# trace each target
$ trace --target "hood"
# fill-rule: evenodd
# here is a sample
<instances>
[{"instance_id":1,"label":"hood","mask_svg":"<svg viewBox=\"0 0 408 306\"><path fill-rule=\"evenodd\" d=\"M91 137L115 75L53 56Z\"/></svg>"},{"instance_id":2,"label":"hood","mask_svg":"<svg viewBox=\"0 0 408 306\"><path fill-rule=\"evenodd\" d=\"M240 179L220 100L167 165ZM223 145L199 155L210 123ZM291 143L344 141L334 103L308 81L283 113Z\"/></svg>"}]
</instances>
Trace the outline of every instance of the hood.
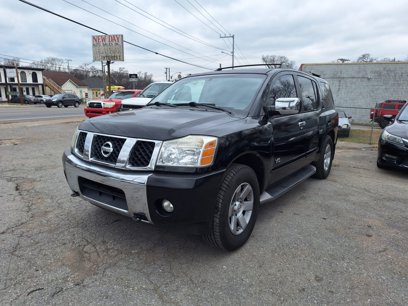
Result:
<instances>
[{"instance_id":1,"label":"hood","mask_svg":"<svg viewBox=\"0 0 408 306\"><path fill-rule=\"evenodd\" d=\"M120 136L138 138L157 140L166 140L178 138L190 135L198 135L221 136L234 131L238 131L242 129L242 122L244 119L222 112L218 112L185 108L152 108L148 107L133 111L120 112L92 118L85 121L80 124L79 129L97 133Z\"/></svg>"},{"instance_id":2,"label":"hood","mask_svg":"<svg viewBox=\"0 0 408 306\"><path fill-rule=\"evenodd\" d=\"M385 130L391 134L401 137L405 139L408 139L408 122L396 120L392 125L386 127Z\"/></svg>"},{"instance_id":3,"label":"hood","mask_svg":"<svg viewBox=\"0 0 408 306\"><path fill-rule=\"evenodd\" d=\"M152 99L153 98L136 97L132 97L134 98L130 98L122 100L122 104L127 105L144 106L148 104Z\"/></svg>"},{"instance_id":4,"label":"hood","mask_svg":"<svg viewBox=\"0 0 408 306\"><path fill-rule=\"evenodd\" d=\"M102 102L110 102L121 103L122 100L120 99L110 98L106 98L108 99L102 99Z\"/></svg>"}]
</instances>

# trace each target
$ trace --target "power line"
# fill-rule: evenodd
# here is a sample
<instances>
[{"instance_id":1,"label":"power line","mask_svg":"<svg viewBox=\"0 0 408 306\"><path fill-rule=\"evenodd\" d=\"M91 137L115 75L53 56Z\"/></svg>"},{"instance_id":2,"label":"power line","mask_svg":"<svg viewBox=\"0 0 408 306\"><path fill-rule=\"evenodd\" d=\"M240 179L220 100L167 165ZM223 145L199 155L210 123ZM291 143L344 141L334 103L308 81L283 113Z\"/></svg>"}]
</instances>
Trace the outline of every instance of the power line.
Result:
<instances>
[{"instance_id":1,"label":"power line","mask_svg":"<svg viewBox=\"0 0 408 306\"><path fill-rule=\"evenodd\" d=\"M116 2L125 7L146 18L160 25L189 39L207 46L213 48L223 51L225 51L225 49L220 48L203 41L185 32L158 18L137 6L133 4L126 0L121 0L127 3L132 6L129 6L123 3L118 0L115 0Z\"/></svg>"},{"instance_id":2,"label":"power line","mask_svg":"<svg viewBox=\"0 0 408 306\"><path fill-rule=\"evenodd\" d=\"M67 17L51 11L42 7L25 0L17 0L19 1L36 8L66 20L86 28L104 35L108 35L108 34L102 31L72 19ZM213 70L211 68L205 67L195 64L184 61L178 59L149 49L133 43L125 40L123 41L128 44L146 51L169 59L189 65L209 70Z\"/></svg>"},{"instance_id":3,"label":"power line","mask_svg":"<svg viewBox=\"0 0 408 306\"><path fill-rule=\"evenodd\" d=\"M91 6L114 17L134 26L141 30L142 30L150 34L158 37L163 40L167 41L184 49L177 48L163 42L150 37L128 27L118 23L112 20L95 13L77 5L67 0L61 0L86 12L117 25L130 31L161 44L178 51L195 57L196 58L204 59L209 60L207 59L214 60L204 56L196 56L190 52L186 52L186 50L193 51L182 46L164 38L152 32L142 28L138 25L135 24L128 20L116 15L89 2L90 1L82 0L82 1Z\"/></svg>"},{"instance_id":4,"label":"power line","mask_svg":"<svg viewBox=\"0 0 408 306\"><path fill-rule=\"evenodd\" d=\"M191 15L196 19L199 21L205 26L217 34L220 34L217 29L212 28L209 24L201 20L198 16L193 13L187 8L177 0L174 0L175 2L187 12ZM191 4L192 3L188 1L193 7L193 8L197 9ZM199 13L202 15L200 11Z\"/></svg>"},{"instance_id":5,"label":"power line","mask_svg":"<svg viewBox=\"0 0 408 306\"><path fill-rule=\"evenodd\" d=\"M219 25L221 30L223 31L220 31L226 33L228 32L223 25L222 25L207 11L197 0L193 0L193 1L198 4L197 5L201 7L201 8L213 21Z\"/></svg>"}]
</instances>

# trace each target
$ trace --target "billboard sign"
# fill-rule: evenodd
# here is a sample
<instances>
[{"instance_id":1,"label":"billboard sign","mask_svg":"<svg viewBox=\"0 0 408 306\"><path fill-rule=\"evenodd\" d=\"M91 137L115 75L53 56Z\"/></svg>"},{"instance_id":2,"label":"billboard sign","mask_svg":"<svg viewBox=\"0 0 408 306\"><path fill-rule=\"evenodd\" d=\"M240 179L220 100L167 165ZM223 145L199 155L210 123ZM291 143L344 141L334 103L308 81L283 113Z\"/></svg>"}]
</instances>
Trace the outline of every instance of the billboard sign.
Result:
<instances>
[{"instance_id":1,"label":"billboard sign","mask_svg":"<svg viewBox=\"0 0 408 306\"><path fill-rule=\"evenodd\" d=\"M123 36L124 35L116 34L114 35L98 35L92 36L93 61L124 61Z\"/></svg>"},{"instance_id":2,"label":"billboard sign","mask_svg":"<svg viewBox=\"0 0 408 306\"><path fill-rule=\"evenodd\" d=\"M129 81L137 81L138 79L138 75L136 74L129 74Z\"/></svg>"}]
</instances>

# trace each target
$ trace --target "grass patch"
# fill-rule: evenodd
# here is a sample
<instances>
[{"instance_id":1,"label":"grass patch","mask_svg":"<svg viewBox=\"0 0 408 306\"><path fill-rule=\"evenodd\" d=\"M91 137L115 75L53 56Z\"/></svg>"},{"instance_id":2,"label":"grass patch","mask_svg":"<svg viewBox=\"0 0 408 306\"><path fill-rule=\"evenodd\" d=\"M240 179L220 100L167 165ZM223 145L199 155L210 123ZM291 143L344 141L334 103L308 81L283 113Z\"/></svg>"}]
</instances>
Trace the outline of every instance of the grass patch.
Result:
<instances>
[{"instance_id":1,"label":"grass patch","mask_svg":"<svg viewBox=\"0 0 408 306\"><path fill-rule=\"evenodd\" d=\"M351 129L349 137L339 137L338 141L350 142L355 143L368 144L377 144L378 142L379 137L382 131L383 130L377 129L372 129L374 130L369 129L365 130L357 129ZM370 143L370 139L371 139L371 143Z\"/></svg>"}]
</instances>

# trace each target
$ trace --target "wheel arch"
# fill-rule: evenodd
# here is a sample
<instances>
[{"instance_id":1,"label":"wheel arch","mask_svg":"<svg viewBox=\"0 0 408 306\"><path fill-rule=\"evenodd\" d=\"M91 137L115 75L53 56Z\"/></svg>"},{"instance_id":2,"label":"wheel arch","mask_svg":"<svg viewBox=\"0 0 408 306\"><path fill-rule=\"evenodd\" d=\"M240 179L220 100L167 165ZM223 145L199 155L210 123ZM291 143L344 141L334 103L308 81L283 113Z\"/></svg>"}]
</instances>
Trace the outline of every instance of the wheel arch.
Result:
<instances>
[{"instance_id":1,"label":"wheel arch","mask_svg":"<svg viewBox=\"0 0 408 306\"><path fill-rule=\"evenodd\" d=\"M254 153L247 153L242 155L241 155L234 159L231 164L242 164L247 166L251 168L255 173L258 181L259 189L261 192L264 188L265 180L265 166L261 158L261 157Z\"/></svg>"}]
</instances>

